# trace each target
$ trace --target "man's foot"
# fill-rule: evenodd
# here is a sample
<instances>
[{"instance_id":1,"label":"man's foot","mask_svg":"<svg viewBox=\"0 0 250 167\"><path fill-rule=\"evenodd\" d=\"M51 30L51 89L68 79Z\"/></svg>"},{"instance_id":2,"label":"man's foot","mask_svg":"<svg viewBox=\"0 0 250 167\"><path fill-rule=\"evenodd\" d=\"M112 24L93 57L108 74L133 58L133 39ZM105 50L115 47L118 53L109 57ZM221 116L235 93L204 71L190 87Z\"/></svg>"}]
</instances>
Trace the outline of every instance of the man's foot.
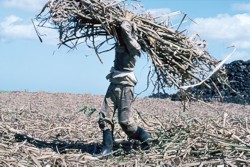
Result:
<instances>
[{"instance_id":1,"label":"man's foot","mask_svg":"<svg viewBox=\"0 0 250 167\"><path fill-rule=\"evenodd\" d=\"M102 157L112 155L113 144L112 131L110 130L104 130L103 133L103 146L101 152L98 154L93 154L94 157Z\"/></svg>"},{"instance_id":2,"label":"man's foot","mask_svg":"<svg viewBox=\"0 0 250 167\"><path fill-rule=\"evenodd\" d=\"M148 140L150 137L148 133L143 129L140 127L139 128L138 126L137 131L129 138L141 141L141 150L149 150L150 148L149 140Z\"/></svg>"}]
</instances>

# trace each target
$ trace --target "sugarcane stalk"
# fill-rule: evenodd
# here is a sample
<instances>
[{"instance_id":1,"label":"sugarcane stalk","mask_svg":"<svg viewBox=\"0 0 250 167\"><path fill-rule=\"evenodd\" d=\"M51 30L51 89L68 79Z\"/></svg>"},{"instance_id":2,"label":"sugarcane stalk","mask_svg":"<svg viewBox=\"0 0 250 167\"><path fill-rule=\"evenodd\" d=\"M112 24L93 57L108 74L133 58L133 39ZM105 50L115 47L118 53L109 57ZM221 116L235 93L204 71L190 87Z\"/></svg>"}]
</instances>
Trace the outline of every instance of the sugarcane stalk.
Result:
<instances>
[{"instance_id":1,"label":"sugarcane stalk","mask_svg":"<svg viewBox=\"0 0 250 167\"><path fill-rule=\"evenodd\" d=\"M193 85L195 80L208 87L210 87L207 83L202 81L216 66L219 62L207 53L206 45L203 41L194 39L193 37L189 38L177 30L174 29L158 22L152 16L136 14L124 8L125 1L121 0L117 1L81 0L52 0L45 4L36 18L39 23L38 26L45 27L46 22L47 23L51 24L54 29L60 30L60 43L71 48L75 48L78 44L78 40L82 38L87 42L90 40L95 42L94 37L105 35L110 37L116 40L115 27L120 25L120 24L126 17L126 13L130 13L132 16L131 22L135 23L137 28L138 42L151 60L157 71L158 69L156 82L166 83L169 86L169 78L175 87L180 88L180 84L185 87L189 87ZM94 47L98 45L93 44L95 53L96 53L100 61L100 57L99 55L101 47ZM222 75L217 75L218 81L224 81ZM91 33L89 33L93 27L98 27ZM43 15L48 9L49 15ZM215 70L220 71L220 69ZM217 73L222 74L222 72Z\"/></svg>"}]
</instances>

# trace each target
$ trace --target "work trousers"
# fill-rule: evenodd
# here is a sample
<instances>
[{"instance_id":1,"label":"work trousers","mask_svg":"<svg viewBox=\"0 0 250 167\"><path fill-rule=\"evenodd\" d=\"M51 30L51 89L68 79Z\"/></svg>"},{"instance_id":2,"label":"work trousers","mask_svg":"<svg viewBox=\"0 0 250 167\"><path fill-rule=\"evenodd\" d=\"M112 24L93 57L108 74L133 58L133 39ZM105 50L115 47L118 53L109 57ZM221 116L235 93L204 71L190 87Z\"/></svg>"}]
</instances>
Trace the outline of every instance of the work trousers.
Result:
<instances>
[{"instance_id":1,"label":"work trousers","mask_svg":"<svg viewBox=\"0 0 250 167\"><path fill-rule=\"evenodd\" d=\"M114 116L117 109L118 111L118 122L123 130L129 137L133 135L136 131L138 127L135 123L133 118L132 117L131 105L134 97L134 87L132 86L121 85L117 84L113 84L111 83L108 89L104 99L100 113L101 120L102 119L104 119L105 123L105 128L102 130L106 130L108 129L113 130L114 128Z\"/></svg>"}]
</instances>

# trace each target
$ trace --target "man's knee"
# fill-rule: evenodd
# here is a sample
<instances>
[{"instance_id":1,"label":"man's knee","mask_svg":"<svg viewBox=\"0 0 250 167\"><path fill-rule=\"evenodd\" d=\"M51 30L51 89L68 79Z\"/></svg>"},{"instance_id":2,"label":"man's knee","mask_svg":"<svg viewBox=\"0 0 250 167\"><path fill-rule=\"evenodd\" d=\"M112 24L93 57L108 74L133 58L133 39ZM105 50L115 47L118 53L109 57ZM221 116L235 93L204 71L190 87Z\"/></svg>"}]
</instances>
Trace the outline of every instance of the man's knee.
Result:
<instances>
[{"instance_id":1,"label":"man's knee","mask_svg":"<svg viewBox=\"0 0 250 167\"><path fill-rule=\"evenodd\" d=\"M129 124L129 121L119 121L119 125L123 128L121 129L125 129L128 128Z\"/></svg>"},{"instance_id":2,"label":"man's knee","mask_svg":"<svg viewBox=\"0 0 250 167\"><path fill-rule=\"evenodd\" d=\"M137 129L137 125L133 122L129 121L125 120L127 121L119 121L119 124L125 133L129 136L131 136Z\"/></svg>"}]
</instances>

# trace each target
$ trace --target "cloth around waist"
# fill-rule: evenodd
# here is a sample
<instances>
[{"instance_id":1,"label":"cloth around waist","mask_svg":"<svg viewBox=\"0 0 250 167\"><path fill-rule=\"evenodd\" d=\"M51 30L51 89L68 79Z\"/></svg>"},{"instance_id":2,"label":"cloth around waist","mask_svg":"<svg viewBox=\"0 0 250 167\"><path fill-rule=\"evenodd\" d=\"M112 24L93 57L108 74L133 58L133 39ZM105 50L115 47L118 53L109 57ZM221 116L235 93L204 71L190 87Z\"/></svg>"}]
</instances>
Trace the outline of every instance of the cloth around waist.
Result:
<instances>
[{"instance_id":1,"label":"cloth around waist","mask_svg":"<svg viewBox=\"0 0 250 167\"><path fill-rule=\"evenodd\" d=\"M135 76L134 71L120 71L116 70L112 67L109 74L106 77L106 79L110 80L111 83L125 85L135 86L137 82L137 80Z\"/></svg>"}]
</instances>

